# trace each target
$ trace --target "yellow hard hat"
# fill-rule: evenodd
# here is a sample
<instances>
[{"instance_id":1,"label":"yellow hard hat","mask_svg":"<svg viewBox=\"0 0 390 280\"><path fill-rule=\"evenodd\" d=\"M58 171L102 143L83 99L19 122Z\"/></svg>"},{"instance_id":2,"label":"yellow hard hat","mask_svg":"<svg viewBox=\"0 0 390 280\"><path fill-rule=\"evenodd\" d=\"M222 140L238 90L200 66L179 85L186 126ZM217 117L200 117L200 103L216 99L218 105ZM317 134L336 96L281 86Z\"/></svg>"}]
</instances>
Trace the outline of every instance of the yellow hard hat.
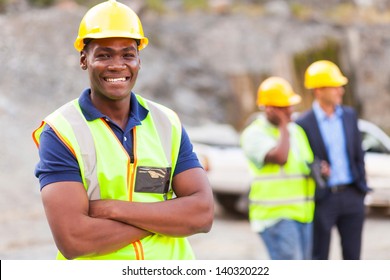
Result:
<instances>
[{"instance_id":1,"label":"yellow hard hat","mask_svg":"<svg viewBox=\"0 0 390 280\"><path fill-rule=\"evenodd\" d=\"M332 62L327 60L320 60L313 63L306 69L305 73L304 84L307 89L319 88L324 87L338 87L346 85L348 83L348 79L342 74L338 66Z\"/></svg>"},{"instance_id":2,"label":"yellow hard hat","mask_svg":"<svg viewBox=\"0 0 390 280\"><path fill-rule=\"evenodd\" d=\"M257 97L257 106L267 106L286 107L290 106L295 105L301 102L301 97L294 92L290 84L285 79L278 77L270 77L262 82L258 88Z\"/></svg>"},{"instance_id":3,"label":"yellow hard hat","mask_svg":"<svg viewBox=\"0 0 390 280\"><path fill-rule=\"evenodd\" d=\"M146 47L148 43L148 39L144 35L142 25L138 16L132 9L125 5L114 0L108 0L108 1L98 4L87 11L80 24L77 38L74 43L76 50L80 52L84 47L84 39L94 39L118 37L135 39L139 40L138 51Z\"/></svg>"}]
</instances>

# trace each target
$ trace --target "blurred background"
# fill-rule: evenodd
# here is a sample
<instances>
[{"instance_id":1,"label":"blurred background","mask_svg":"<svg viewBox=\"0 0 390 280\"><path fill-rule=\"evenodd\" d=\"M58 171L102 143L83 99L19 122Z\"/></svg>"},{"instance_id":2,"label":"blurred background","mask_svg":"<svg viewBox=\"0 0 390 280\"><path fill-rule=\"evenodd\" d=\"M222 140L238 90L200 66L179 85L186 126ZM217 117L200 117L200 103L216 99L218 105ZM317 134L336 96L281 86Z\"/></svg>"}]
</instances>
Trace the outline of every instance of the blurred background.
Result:
<instances>
[{"instance_id":1,"label":"blurred background","mask_svg":"<svg viewBox=\"0 0 390 280\"><path fill-rule=\"evenodd\" d=\"M256 111L255 101L258 84L269 75L279 75L290 81L294 88L304 98L297 111L308 109L313 97L303 89L303 72L310 63L319 59L328 59L337 63L350 82L346 87L345 103L354 107L362 118L375 124L386 133L390 134L390 0L384 0L240 0L124 0L139 16L150 45L141 52L142 68L134 91L176 110L187 128L202 127L212 124L227 124L237 132L243 128L249 116ZM41 205L38 180L32 175L39 155L30 135L45 116L66 102L77 97L88 84L86 73L79 68L79 55L73 47L82 15L99 0L0 0L0 128L2 132L0 155L0 259L54 259L55 248ZM266 253L258 237L251 232L246 218L228 213L217 204L215 225L209 234L191 237L199 258L208 259L267 259ZM368 213L368 223L366 227L363 259L390 259L390 242L378 245L378 240L385 242L390 231L390 222L386 211L380 215ZM332 252L332 258L341 259L336 247ZM390 176L390 164L387 169Z\"/></svg>"}]
</instances>

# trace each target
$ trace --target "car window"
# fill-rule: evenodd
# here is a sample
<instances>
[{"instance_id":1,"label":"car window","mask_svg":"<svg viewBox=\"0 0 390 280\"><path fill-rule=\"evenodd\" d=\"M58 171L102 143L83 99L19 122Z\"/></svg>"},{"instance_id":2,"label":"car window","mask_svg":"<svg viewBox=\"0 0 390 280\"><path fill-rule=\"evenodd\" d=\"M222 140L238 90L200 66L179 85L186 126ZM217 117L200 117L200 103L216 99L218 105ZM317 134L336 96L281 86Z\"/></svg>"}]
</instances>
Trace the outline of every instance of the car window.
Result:
<instances>
[{"instance_id":1,"label":"car window","mask_svg":"<svg viewBox=\"0 0 390 280\"><path fill-rule=\"evenodd\" d=\"M365 152L382 153L386 153L388 154L389 152L383 144L373 135L366 132L361 132L362 138L362 145L363 149Z\"/></svg>"}]
</instances>

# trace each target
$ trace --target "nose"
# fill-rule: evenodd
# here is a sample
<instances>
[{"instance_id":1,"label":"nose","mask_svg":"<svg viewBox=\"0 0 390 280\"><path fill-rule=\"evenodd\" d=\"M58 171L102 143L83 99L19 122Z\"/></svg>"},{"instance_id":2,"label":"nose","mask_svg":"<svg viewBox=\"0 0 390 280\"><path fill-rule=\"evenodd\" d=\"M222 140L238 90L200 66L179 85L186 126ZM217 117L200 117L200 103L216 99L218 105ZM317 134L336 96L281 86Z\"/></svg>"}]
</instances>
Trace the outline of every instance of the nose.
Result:
<instances>
[{"instance_id":1,"label":"nose","mask_svg":"<svg viewBox=\"0 0 390 280\"><path fill-rule=\"evenodd\" d=\"M108 66L108 70L111 71L121 71L126 69L126 66L124 64L118 63L114 63L116 64L112 64Z\"/></svg>"},{"instance_id":2,"label":"nose","mask_svg":"<svg viewBox=\"0 0 390 280\"><path fill-rule=\"evenodd\" d=\"M108 70L113 71L121 71L127 68L126 67L126 66L124 62L123 62L121 57L114 57L111 61L110 65L108 66Z\"/></svg>"}]
</instances>

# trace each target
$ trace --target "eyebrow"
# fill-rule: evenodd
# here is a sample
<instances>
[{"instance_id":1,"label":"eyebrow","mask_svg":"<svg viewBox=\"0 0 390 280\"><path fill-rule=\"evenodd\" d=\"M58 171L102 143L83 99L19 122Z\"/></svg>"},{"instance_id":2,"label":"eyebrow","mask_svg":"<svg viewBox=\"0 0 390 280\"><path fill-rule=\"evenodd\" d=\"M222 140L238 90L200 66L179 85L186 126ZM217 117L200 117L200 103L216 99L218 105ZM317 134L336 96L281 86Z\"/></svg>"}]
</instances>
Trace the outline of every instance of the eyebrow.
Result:
<instances>
[{"instance_id":1,"label":"eyebrow","mask_svg":"<svg viewBox=\"0 0 390 280\"><path fill-rule=\"evenodd\" d=\"M100 47L100 46L96 48L96 50L101 51L106 51L108 52L117 51L110 47ZM127 47L119 50L119 51L126 52L133 51L137 51L137 48L133 46L129 47Z\"/></svg>"}]
</instances>

